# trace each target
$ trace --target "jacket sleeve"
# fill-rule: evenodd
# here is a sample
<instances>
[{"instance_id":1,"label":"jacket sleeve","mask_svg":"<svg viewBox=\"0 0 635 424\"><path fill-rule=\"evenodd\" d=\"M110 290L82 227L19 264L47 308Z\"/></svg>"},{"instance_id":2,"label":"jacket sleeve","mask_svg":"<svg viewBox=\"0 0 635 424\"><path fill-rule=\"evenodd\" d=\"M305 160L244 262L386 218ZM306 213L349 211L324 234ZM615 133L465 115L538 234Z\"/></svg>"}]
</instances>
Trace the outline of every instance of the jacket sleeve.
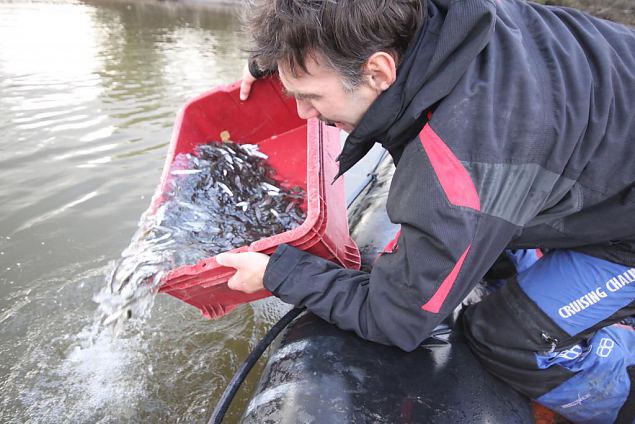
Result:
<instances>
[{"instance_id":1,"label":"jacket sleeve","mask_svg":"<svg viewBox=\"0 0 635 424\"><path fill-rule=\"evenodd\" d=\"M432 138L427 146L418 140L408 144L393 176L387 207L391 220L402 227L392 250L381 255L375 262L371 273L343 269L330 262L285 245L280 246L272 256L264 277L265 287L283 301L307 308L317 315L343 329L354 331L363 338L384 344L395 345L406 351L414 350L447 315L459 304L495 261L519 227L505 220L482 212L476 186L467 170L434 134L421 134Z\"/></svg>"}]
</instances>

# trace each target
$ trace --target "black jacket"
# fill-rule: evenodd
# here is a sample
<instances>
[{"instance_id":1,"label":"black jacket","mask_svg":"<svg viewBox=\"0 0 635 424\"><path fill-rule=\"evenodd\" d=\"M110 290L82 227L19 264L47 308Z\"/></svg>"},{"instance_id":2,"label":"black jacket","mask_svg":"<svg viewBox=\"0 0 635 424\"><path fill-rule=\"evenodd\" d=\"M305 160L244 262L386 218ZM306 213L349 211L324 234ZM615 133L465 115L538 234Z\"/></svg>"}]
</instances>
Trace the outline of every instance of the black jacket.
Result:
<instances>
[{"instance_id":1,"label":"black jacket","mask_svg":"<svg viewBox=\"0 0 635 424\"><path fill-rule=\"evenodd\" d=\"M517 0L440 0L428 4L429 18L408 50L398 70L396 82L376 100L346 142L339 160L341 174L359 160L377 140L391 153L397 164L386 207L390 219L402 227L394 245L376 261L370 274L346 269L283 244L275 251L265 274L265 287L286 302L302 306L342 328L353 330L364 338L412 351L446 315L450 313L482 277L504 249L521 247L570 248L635 267L635 32L630 28L590 17L576 10L542 6Z\"/></svg>"}]
</instances>

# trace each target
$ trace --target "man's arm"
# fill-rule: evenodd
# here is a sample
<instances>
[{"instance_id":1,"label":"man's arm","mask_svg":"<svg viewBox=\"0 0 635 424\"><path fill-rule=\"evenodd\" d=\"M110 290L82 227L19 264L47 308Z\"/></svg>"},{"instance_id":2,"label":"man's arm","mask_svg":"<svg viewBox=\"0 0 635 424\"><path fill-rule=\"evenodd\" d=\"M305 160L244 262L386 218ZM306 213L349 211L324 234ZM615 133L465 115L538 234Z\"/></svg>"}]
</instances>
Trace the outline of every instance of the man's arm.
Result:
<instances>
[{"instance_id":1,"label":"man's arm","mask_svg":"<svg viewBox=\"0 0 635 424\"><path fill-rule=\"evenodd\" d=\"M283 301L299 306L303 306L322 318L344 329L354 331L362 338L389 345L394 345L406 351L414 350L445 317L449 315L482 277L504 247L505 242L492 243L488 246L481 242L476 243L465 237L466 249L462 252L452 253L417 229L402 225L395 251L383 253L375 263L371 273L344 269L331 262L286 245L281 245L271 257L264 276L264 286ZM502 228L476 231L480 233L501 230L509 234L508 228ZM486 243L486 237L481 237L482 241Z\"/></svg>"}]
</instances>

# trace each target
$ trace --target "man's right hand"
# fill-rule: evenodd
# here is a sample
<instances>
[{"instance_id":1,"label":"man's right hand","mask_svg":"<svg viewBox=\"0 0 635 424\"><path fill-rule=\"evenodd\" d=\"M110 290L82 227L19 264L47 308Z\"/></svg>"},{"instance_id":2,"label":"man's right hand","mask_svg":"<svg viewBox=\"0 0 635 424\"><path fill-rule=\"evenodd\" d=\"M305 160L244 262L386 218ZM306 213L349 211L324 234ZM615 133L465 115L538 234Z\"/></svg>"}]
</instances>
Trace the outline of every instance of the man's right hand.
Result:
<instances>
[{"instance_id":1,"label":"man's right hand","mask_svg":"<svg viewBox=\"0 0 635 424\"><path fill-rule=\"evenodd\" d=\"M244 69L241 83L240 88L240 101L244 101L248 99L251 89L252 85L256 79L251 73L247 64Z\"/></svg>"}]
</instances>

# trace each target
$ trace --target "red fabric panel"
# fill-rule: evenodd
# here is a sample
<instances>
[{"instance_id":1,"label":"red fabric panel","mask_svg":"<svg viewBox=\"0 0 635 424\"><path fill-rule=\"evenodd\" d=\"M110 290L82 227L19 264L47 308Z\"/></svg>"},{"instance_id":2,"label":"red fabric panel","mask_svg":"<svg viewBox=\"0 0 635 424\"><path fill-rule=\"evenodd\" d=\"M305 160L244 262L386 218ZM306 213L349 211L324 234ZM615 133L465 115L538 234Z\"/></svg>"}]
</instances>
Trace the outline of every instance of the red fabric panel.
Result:
<instances>
[{"instance_id":1,"label":"red fabric panel","mask_svg":"<svg viewBox=\"0 0 635 424\"><path fill-rule=\"evenodd\" d=\"M401 231L399 230L396 234L393 240L388 243L385 247L383 253L392 253L395 248L397 245L398 240Z\"/></svg>"},{"instance_id":2,"label":"red fabric panel","mask_svg":"<svg viewBox=\"0 0 635 424\"><path fill-rule=\"evenodd\" d=\"M468 172L454 154L427 123L419 135L424 149L430 160L433 168L448 199L454 205L467 207L480 211L480 200L474 184Z\"/></svg>"},{"instance_id":3,"label":"red fabric panel","mask_svg":"<svg viewBox=\"0 0 635 424\"><path fill-rule=\"evenodd\" d=\"M440 311L441 307L448 295L462 267L464 261L471 247L471 243L458 260L451 271L442 283L436 292L428 302L421 307L423 310L434 313L438 313Z\"/></svg>"}]
</instances>

